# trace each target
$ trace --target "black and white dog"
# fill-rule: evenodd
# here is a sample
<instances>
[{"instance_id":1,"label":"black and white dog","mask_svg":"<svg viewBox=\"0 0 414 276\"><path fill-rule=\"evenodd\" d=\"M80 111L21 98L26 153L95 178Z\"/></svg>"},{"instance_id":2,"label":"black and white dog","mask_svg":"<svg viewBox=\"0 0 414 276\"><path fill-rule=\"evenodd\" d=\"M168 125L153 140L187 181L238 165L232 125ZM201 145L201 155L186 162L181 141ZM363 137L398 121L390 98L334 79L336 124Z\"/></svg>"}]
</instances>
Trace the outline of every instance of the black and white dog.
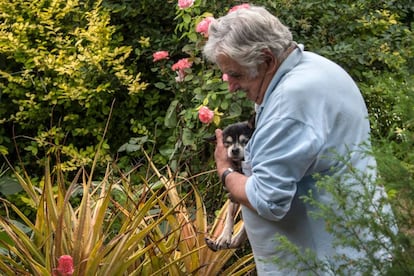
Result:
<instances>
[{"instance_id":1,"label":"black and white dog","mask_svg":"<svg viewBox=\"0 0 414 276\"><path fill-rule=\"evenodd\" d=\"M244 149L254 130L254 116L252 116L250 120L229 125L223 131L223 142L227 150L228 157L233 161L233 169L238 172L242 173L242 162L244 159ZM225 249L239 248L246 239L247 241L247 235L243 225L241 229L233 238L233 229L236 217L241 205L228 199L230 201L229 204L226 215L225 224L222 232L219 237L215 240L209 238L205 238L206 243L209 248L214 251ZM211 142L215 140L215 136L206 139Z\"/></svg>"}]
</instances>

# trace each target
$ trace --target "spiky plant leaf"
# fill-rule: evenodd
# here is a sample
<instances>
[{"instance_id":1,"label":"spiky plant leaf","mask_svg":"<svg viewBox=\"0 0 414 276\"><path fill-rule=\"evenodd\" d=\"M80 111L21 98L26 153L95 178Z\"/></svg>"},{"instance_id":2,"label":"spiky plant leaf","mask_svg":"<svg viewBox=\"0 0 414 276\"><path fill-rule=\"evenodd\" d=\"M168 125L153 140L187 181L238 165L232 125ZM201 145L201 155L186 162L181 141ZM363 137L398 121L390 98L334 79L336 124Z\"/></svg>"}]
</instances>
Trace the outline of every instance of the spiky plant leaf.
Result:
<instances>
[{"instance_id":1,"label":"spiky plant leaf","mask_svg":"<svg viewBox=\"0 0 414 276\"><path fill-rule=\"evenodd\" d=\"M100 181L91 181L92 173L88 173L83 169L78 172L66 189L65 177L59 169L50 172L46 163L42 189L33 189L37 194L38 201L36 221L32 222L10 202L2 200L19 215L23 223L30 231L30 235L20 227L11 223L7 218L0 218L0 227L10 240L2 244L7 250L0 257L0 269L5 275L16 274L23 275L27 272L31 275L51 275L56 267L60 255L71 255L74 260L74 275L158 275L163 272L172 275L215 275L222 272L235 250L212 251L207 248L203 240L207 233L207 217L201 196L193 183L187 179L179 179L168 170L164 176L148 158L148 167L154 174L143 178L141 185L132 185L128 177L116 177L110 165ZM252 265L247 263L252 260L251 256L235 262L230 268L237 273L250 269ZM189 193L181 195L178 188L184 183L191 183ZM122 194L126 200L121 203L114 198L115 191ZM75 204L70 201L75 196L80 197L80 204ZM212 229L217 232L221 223L216 222ZM195 208L189 208L186 203L195 201ZM34 185L26 180L25 186ZM225 214L226 204L220 214ZM154 182L162 185L155 186Z\"/></svg>"}]
</instances>

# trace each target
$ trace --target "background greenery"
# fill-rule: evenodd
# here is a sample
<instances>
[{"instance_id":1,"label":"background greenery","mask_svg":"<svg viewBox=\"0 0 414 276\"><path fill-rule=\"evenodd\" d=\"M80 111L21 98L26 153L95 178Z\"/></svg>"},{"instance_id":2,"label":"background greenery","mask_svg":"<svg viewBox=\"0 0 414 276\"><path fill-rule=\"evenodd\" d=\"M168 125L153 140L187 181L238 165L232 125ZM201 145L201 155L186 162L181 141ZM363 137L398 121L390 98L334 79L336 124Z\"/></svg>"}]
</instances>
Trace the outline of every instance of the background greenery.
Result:
<instances>
[{"instance_id":1,"label":"background greenery","mask_svg":"<svg viewBox=\"0 0 414 276\"><path fill-rule=\"evenodd\" d=\"M195 32L195 25L207 15L220 16L240 1L196 1L193 8L178 10L176 1L39 1L35 3L24 1L1 1L2 12L0 49L1 77L0 142L2 153L7 153L12 161L17 159L16 144L24 164L33 164L48 152L57 148L61 150L66 170L73 170L80 166L90 164L113 103L110 128L104 147L103 162L113 158L120 146L128 142L135 144L145 142L151 149L155 144L154 155L157 163L196 164L195 171L200 170L199 152L204 146L199 138L212 131L215 126L206 126L198 122L195 109L203 103L224 113L221 126L251 113L251 105L245 102L242 95L229 95L217 69L202 60L200 51L205 38ZM321 54L339 63L352 75L359 84L369 107L375 136L383 137L395 130L396 124L401 128L403 119L397 106L399 100L409 95L412 85L413 45L411 27L413 15L412 1L256 1L255 4L266 6L291 28L297 42L304 43L307 49ZM177 83L171 65L183 57L189 57L193 62L184 82ZM154 63L151 54L160 50L169 50L170 60ZM132 146L126 155L134 151ZM131 155L141 156L139 152ZM137 140L129 139L147 137Z\"/></svg>"},{"instance_id":2,"label":"background greenery","mask_svg":"<svg viewBox=\"0 0 414 276\"><path fill-rule=\"evenodd\" d=\"M116 163L121 171L130 171L131 185L142 185L144 179L148 181L148 162L143 152L149 152L153 163L160 168L168 165L174 176L189 178L197 176L198 189L208 210L214 210L223 203L224 195L214 173L210 147L203 142L202 138L212 133L217 125L203 125L197 118L197 108L202 104L223 113L218 127L247 118L252 110L252 104L246 101L242 94L229 94L217 68L203 60L200 50L206 38L195 32L195 25L206 16L218 17L242 1L196 0L191 9L179 10L175 0L123 0L80 1L46 0L40 1L0 0L0 151L5 158L0 173L0 193L33 220L36 216L37 206L27 191L17 192L22 189L11 170L25 174L36 189L44 188L45 164L50 164L52 170L60 171L67 186L80 168L90 169L96 156L95 177L100 178L106 174L106 163ZM305 44L305 49L322 54L343 66L357 82L369 108L375 151L384 184L395 208L402 211L398 218L401 229L406 230L399 241L407 252L411 252L410 230L413 224L412 208L414 160L414 81L413 4L411 0L387 1L376 0L338 1L291 0L269 1L259 0L251 3L265 6L289 26L297 42ZM181 58L189 58L193 63L183 82L175 82L176 73L170 67ZM169 51L170 59L153 62L152 53L162 50ZM181 191L185 193L193 189L184 180Z\"/></svg>"}]
</instances>

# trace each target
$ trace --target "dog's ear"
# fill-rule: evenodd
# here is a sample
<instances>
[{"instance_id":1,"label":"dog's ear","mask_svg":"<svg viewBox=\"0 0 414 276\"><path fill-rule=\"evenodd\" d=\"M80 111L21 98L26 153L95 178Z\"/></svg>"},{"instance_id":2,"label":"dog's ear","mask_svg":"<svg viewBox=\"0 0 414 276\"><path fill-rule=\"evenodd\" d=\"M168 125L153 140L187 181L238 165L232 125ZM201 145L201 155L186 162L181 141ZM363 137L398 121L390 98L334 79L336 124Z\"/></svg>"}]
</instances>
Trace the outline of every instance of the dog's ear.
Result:
<instances>
[{"instance_id":1,"label":"dog's ear","mask_svg":"<svg viewBox=\"0 0 414 276\"><path fill-rule=\"evenodd\" d=\"M206 137L203 138L203 140L205 140L207 142L212 143L216 143L216 136L214 135Z\"/></svg>"},{"instance_id":2,"label":"dog's ear","mask_svg":"<svg viewBox=\"0 0 414 276\"><path fill-rule=\"evenodd\" d=\"M255 129L255 120L256 114L254 111L253 113L250 117L247 123L248 123L248 127L252 129Z\"/></svg>"}]
</instances>

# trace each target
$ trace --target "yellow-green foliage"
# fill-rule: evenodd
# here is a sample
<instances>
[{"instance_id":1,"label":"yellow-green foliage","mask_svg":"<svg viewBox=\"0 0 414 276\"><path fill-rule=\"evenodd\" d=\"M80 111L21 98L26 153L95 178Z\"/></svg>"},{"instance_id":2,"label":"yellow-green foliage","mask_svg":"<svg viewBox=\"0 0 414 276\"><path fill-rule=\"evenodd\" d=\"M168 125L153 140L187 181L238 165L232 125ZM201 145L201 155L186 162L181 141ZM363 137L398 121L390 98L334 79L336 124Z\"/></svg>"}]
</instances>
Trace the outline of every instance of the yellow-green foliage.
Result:
<instances>
[{"instance_id":1,"label":"yellow-green foliage","mask_svg":"<svg viewBox=\"0 0 414 276\"><path fill-rule=\"evenodd\" d=\"M15 135L23 139L19 140L20 149L24 148L34 156L41 155L43 151L59 149L62 153L62 161L71 160L70 164L65 164L67 170L72 170L91 163L98 143L113 102L116 97L123 98L132 103L137 101L137 94L145 90L148 84L141 80L140 73L129 69L126 65L126 60L133 50L131 46L121 45L122 37L116 34L116 28L110 24L110 12L102 7L102 1L65 1L61 0L45 1L12 1L0 0L0 87L1 93L0 114L2 129L0 133L0 142L3 152L12 151L10 144L12 138L11 131L12 127ZM108 143L104 149L109 150Z\"/></svg>"}]
</instances>

